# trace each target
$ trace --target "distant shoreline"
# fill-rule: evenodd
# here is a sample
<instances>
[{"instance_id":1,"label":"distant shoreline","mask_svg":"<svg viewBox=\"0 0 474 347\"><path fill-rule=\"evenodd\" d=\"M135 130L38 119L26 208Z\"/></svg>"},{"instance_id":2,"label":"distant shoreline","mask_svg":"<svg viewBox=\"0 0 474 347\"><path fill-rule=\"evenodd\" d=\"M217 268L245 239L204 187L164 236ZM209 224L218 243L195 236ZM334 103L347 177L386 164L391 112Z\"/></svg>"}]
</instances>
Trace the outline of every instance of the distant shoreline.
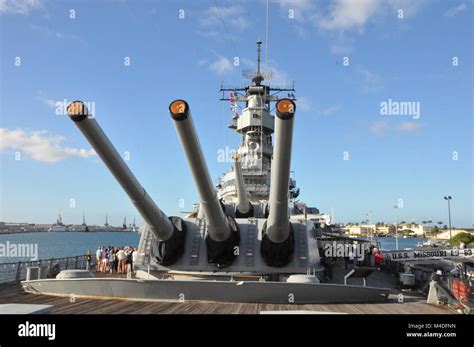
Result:
<instances>
[{"instance_id":1,"label":"distant shoreline","mask_svg":"<svg viewBox=\"0 0 474 347\"><path fill-rule=\"evenodd\" d=\"M34 231L31 230L27 231L18 231L0 232L0 237L1 235L18 234L26 234L35 233L33 234L40 233L63 233L67 234L72 233L101 233L99 232L108 233L136 233L138 232L129 231L113 230L109 231L105 230L83 231L46 231L42 230Z\"/></svg>"}]
</instances>

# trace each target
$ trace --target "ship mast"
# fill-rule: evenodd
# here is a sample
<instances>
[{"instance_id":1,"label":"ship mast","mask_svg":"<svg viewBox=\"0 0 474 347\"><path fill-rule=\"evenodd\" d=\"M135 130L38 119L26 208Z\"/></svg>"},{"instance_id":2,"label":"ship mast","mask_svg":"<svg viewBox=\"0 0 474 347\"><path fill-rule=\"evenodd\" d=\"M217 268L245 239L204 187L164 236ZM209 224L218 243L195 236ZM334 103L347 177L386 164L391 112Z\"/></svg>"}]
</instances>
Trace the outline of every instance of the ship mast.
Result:
<instances>
[{"instance_id":1,"label":"ship mast","mask_svg":"<svg viewBox=\"0 0 474 347\"><path fill-rule=\"evenodd\" d=\"M272 78L272 71L261 71L261 60L262 42L259 38L256 43L257 47L257 58L256 71L244 71L243 76L252 82L248 85L237 87L225 87L221 85L220 91L223 95L219 100L230 101L232 110L241 109L240 115L236 110L233 114L232 123L228 126L242 136L242 140L237 149L241 163L243 177L250 200L254 202L268 200L271 175L270 175L273 150L274 117L271 113L272 103L279 101L279 94L286 92L284 96L294 101L296 100L294 86L272 87L267 83L262 83ZM218 185L222 186L235 185L234 176L225 174L221 179ZM225 200L227 195L231 201L235 198L236 192L223 191L218 192L219 197Z\"/></svg>"}]
</instances>

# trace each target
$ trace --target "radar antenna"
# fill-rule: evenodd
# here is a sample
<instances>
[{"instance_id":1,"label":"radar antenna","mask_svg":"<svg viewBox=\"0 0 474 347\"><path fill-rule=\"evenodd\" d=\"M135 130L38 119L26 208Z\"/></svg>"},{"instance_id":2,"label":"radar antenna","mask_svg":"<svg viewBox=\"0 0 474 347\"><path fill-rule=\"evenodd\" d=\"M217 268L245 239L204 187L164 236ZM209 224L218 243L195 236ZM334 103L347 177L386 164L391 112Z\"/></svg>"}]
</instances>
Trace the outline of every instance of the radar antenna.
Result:
<instances>
[{"instance_id":1,"label":"radar antenna","mask_svg":"<svg viewBox=\"0 0 474 347\"><path fill-rule=\"evenodd\" d=\"M256 84L254 85L260 85L263 80L267 80L272 78L270 77L274 76L272 71L262 71L260 70L261 62L261 47L262 41L261 43L260 39L256 42L257 46L257 72L248 70L243 71L243 76L248 79L249 79Z\"/></svg>"}]
</instances>

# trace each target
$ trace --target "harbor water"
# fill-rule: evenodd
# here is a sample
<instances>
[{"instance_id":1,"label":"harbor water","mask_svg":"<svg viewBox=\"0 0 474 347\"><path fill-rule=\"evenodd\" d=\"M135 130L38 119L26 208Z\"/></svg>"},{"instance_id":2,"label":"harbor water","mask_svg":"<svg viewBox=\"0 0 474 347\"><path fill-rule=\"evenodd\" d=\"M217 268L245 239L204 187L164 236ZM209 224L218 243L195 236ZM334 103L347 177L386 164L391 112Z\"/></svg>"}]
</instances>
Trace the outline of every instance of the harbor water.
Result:
<instances>
[{"instance_id":1,"label":"harbor water","mask_svg":"<svg viewBox=\"0 0 474 347\"><path fill-rule=\"evenodd\" d=\"M36 247L38 259L44 259L68 257L86 254L89 250L93 255L98 246L103 245L107 248L109 245L118 246L126 246L137 247L139 242L140 234L132 232L34 232L32 233L10 234L0 235L0 247L5 251L7 246L12 247L19 247L23 245L30 245ZM418 243L426 241L426 238L399 238L399 249L407 249L416 247ZM381 245L382 250L394 250L396 242L394 237L385 237L377 239ZM32 260L29 257L9 256L8 251L5 255L0 252L0 263L3 263Z\"/></svg>"},{"instance_id":2,"label":"harbor water","mask_svg":"<svg viewBox=\"0 0 474 347\"><path fill-rule=\"evenodd\" d=\"M139 242L140 234L132 232L32 232L34 233L8 234L0 235L0 248L9 246L10 250L14 247L31 246L37 250L38 259L44 259L68 257L87 254L89 250L94 255L99 245L106 247L110 246L124 246L137 247ZM32 260L31 257L11 257L11 251L4 254L0 253L0 263L3 263Z\"/></svg>"}]
</instances>

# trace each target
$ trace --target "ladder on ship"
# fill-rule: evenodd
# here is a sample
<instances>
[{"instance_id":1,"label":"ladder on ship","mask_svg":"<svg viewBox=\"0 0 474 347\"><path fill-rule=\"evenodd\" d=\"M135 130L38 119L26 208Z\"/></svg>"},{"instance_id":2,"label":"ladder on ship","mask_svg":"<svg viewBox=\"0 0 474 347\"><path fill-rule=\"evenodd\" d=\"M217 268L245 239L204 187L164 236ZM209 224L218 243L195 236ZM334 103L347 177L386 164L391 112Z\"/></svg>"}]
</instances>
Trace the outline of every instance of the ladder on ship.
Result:
<instances>
[{"instance_id":1,"label":"ladder on ship","mask_svg":"<svg viewBox=\"0 0 474 347\"><path fill-rule=\"evenodd\" d=\"M195 232L193 236L192 246L191 251L189 262L190 265L198 265L199 263L199 254L201 242L204 239L206 230L206 222L204 218L200 219L198 219L199 221L199 227Z\"/></svg>"},{"instance_id":2,"label":"ladder on ship","mask_svg":"<svg viewBox=\"0 0 474 347\"><path fill-rule=\"evenodd\" d=\"M146 224L143 228L143 233L142 240L140 243L138 251L139 259L139 263L140 263L145 266L146 266L150 265L151 255L151 248L153 237L152 232L151 234L150 229Z\"/></svg>"}]
</instances>

